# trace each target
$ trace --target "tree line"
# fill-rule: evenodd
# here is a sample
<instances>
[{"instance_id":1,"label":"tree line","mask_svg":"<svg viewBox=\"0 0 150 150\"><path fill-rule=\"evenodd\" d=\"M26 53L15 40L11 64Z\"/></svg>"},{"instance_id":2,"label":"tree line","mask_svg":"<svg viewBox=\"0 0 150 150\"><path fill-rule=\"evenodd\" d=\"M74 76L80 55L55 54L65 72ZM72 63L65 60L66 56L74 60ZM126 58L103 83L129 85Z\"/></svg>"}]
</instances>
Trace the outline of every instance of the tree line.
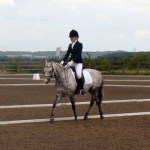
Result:
<instances>
[{"instance_id":1,"label":"tree line","mask_svg":"<svg viewBox=\"0 0 150 150\"><path fill-rule=\"evenodd\" d=\"M108 54L102 56L92 57L92 53L87 52L86 55L87 56L83 58L84 64L84 68L91 68L96 69L102 71L109 71L111 73L110 71L114 70L122 70L122 73L125 73L126 70L136 70L138 74L139 72L139 70L145 70L147 71L146 74L150 74L150 52L143 52L133 53L127 52L129 53L123 52L119 52ZM0 58L0 62L2 63L9 62L22 62L20 61L28 62L32 61L39 62L43 62L44 64L45 58L24 57L18 56L20 57L15 57L13 58L5 56L1 56ZM50 61L60 62L61 60L61 58L55 57L48 57L47 60Z\"/></svg>"},{"instance_id":2,"label":"tree line","mask_svg":"<svg viewBox=\"0 0 150 150\"><path fill-rule=\"evenodd\" d=\"M123 57L122 53L116 55L112 55L111 58L109 53L109 58L107 54L107 56L99 57L99 56L96 58L91 58L93 57L89 54L86 54L89 56L86 58L84 58L84 62L86 65L87 68L89 64L89 68L94 68L100 66L101 66L102 71L104 69L105 71L106 67L113 67L114 65L114 69L116 65L117 68L116 69L119 69L119 66L123 67L127 69L137 69L139 67L145 69L150 69L150 52L143 52L139 53L129 53L131 54L125 57Z\"/></svg>"}]
</instances>

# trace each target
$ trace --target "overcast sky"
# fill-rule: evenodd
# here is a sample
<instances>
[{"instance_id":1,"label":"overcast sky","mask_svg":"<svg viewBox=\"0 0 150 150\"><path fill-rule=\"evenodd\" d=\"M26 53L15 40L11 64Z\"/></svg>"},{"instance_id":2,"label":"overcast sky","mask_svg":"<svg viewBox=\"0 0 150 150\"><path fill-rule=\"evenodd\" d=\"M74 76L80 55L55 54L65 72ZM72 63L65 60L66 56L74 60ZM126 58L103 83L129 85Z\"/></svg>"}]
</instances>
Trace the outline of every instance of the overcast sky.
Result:
<instances>
[{"instance_id":1,"label":"overcast sky","mask_svg":"<svg viewBox=\"0 0 150 150\"><path fill-rule=\"evenodd\" d=\"M79 32L79 41L83 43L83 51L94 51L121 50L134 51L134 47L136 47L136 51L150 51L150 0L0 0L0 50L14 51L53 51L57 47L61 46L62 50L67 50L68 44L70 43L70 39L68 37L70 30L74 29Z\"/></svg>"}]
</instances>

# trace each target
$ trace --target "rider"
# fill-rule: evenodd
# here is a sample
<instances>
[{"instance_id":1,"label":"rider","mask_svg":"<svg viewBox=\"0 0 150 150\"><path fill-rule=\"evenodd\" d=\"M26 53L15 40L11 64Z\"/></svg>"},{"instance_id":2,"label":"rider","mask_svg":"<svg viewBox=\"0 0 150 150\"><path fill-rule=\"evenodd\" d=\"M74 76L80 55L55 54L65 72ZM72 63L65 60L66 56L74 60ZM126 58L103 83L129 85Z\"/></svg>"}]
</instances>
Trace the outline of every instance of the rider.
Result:
<instances>
[{"instance_id":1,"label":"rider","mask_svg":"<svg viewBox=\"0 0 150 150\"><path fill-rule=\"evenodd\" d=\"M61 64L63 65L64 63L68 58L71 53L70 62L67 63L67 66L71 67L70 66L76 67L75 68L77 76L78 80L77 78L78 85L80 88L80 94L82 95L86 95L86 93L83 87L84 87L82 79L82 74L83 62L81 54L82 56L82 50L83 46L82 43L81 43L78 41L79 35L77 31L75 30L71 30L69 36L72 43L70 44L69 44L67 52L64 57L60 63Z\"/></svg>"}]
</instances>

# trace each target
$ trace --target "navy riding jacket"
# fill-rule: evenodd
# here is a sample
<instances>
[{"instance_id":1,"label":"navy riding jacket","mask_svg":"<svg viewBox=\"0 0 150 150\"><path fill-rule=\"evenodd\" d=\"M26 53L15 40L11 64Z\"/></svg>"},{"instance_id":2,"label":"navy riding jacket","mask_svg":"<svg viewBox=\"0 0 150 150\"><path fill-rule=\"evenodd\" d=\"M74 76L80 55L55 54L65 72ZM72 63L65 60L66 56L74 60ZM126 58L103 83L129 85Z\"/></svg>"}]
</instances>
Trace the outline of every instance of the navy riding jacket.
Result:
<instances>
[{"instance_id":1,"label":"navy riding jacket","mask_svg":"<svg viewBox=\"0 0 150 150\"><path fill-rule=\"evenodd\" d=\"M70 61L73 60L74 63L83 63L82 56L82 50L83 46L82 43L81 43L77 41L73 47L73 50L72 48L72 44L73 43L69 44L67 52L62 60L65 61L67 60L70 54L71 54Z\"/></svg>"}]
</instances>

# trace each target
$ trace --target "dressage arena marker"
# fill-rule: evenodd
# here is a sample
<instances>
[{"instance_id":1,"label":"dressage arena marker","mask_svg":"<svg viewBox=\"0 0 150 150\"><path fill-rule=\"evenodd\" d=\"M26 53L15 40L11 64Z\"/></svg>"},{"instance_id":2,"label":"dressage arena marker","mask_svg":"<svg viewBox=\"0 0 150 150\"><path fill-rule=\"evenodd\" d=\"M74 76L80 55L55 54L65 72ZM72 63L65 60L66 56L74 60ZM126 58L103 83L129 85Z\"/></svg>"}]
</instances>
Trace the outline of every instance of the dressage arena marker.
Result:
<instances>
[{"instance_id":1,"label":"dressage arena marker","mask_svg":"<svg viewBox=\"0 0 150 150\"><path fill-rule=\"evenodd\" d=\"M4 106L0 106L0 109L6 109L21 108L31 108L46 107L51 107L54 105L52 104L34 104L30 105L14 105ZM103 101L102 104L106 104L117 103L124 103L131 102L129 103L134 102L150 102L150 99L132 99L128 100L111 100ZM86 102L78 102L74 103L77 105L83 105L90 104L90 101ZM58 103L57 106L67 106L71 105L71 103Z\"/></svg>"},{"instance_id":2,"label":"dressage arena marker","mask_svg":"<svg viewBox=\"0 0 150 150\"><path fill-rule=\"evenodd\" d=\"M45 122L49 122L50 120L50 118L46 118L48 119L37 119L23 120L7 121L0 121L0 125L16 124L31 123ZM134 113L129 113L113 114L108 114L104 115L105 118L116 117L120 117L133 116L146 115L150 115L150 112L138 112ZM74 117L65 117L61 118L55 118L55 121L61 121L74 120ZM93 116L88 116L88 118L100 118L100 116L98 115L91 115ZM85 117L83 116L79 116L78 119L79 120L83 119Z\"/></svg>"}]
</instances>

